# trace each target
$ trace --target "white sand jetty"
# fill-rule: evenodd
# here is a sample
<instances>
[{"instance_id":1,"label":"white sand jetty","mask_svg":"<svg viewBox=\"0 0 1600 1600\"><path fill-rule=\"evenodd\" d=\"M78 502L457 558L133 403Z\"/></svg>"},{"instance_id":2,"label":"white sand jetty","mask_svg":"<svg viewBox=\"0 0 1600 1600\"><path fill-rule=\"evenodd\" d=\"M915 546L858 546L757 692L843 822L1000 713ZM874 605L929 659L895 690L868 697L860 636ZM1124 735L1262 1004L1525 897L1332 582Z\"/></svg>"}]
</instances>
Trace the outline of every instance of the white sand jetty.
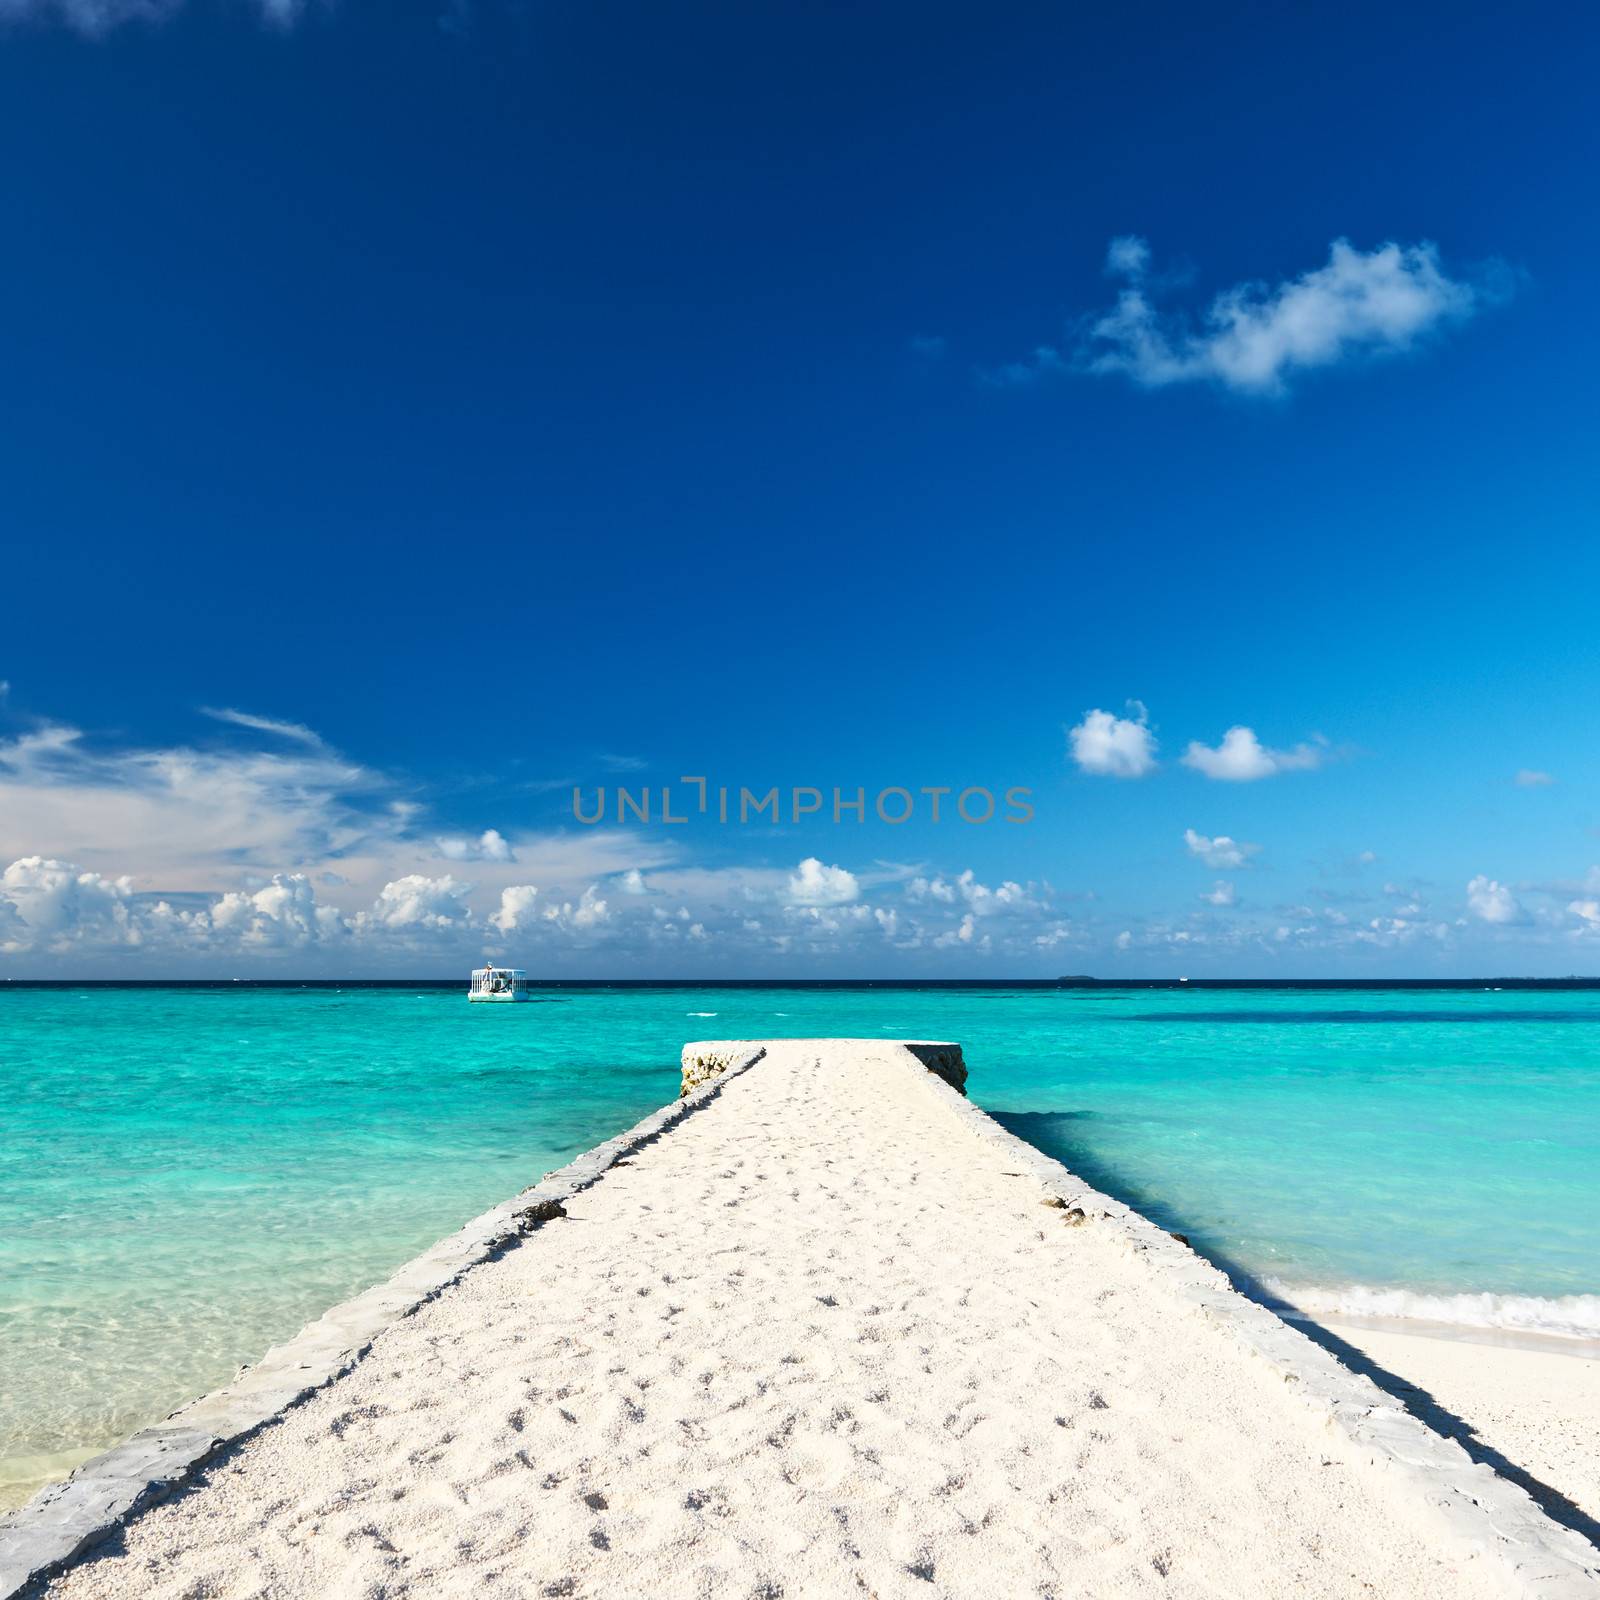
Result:
<instances>
[{"instance_id":1,"label":"white sand jetty","mask_svg":"<svg viewBox=\"0 0 1600 1600\"><path fill-rule=\"evenodd\" d=\"M959 1049L863 1040L696 1044L684 1051L688 1098L445 1243L381 1289L333 1313L240 1380L37 1499L0 1538L0 1595L83 1542L75 1561L39 1590L53 1597L914 1596L1562 1597L1600 1594L1596 1549L1271 1314L1243 1299L1187 1248L1000 1129L943 1080L962 1077ZM125 1504L153 1477L164 1491L130 1515Z\"/></svg>"},{"instance_id":2,"label":"white sand jetty","mask_svg":"<svg viewBox=\"0 0 1600 1600\"><path fill-rule=\"evenodd\" d=\"M1319 1316L1322 1327L1372 1361L1385 1376L1385 1386L1432 1425L1453 1433L1468 1431L1485 1459L1517 1480L1532 1479L1544 1488L1545 1502L1561 1499L1592 1539L1600 1528L1600 1356L1591 1340L1497 1336L1492 1332L1370 1321L1363 1323Z\"/></svg>"}]
</instances>

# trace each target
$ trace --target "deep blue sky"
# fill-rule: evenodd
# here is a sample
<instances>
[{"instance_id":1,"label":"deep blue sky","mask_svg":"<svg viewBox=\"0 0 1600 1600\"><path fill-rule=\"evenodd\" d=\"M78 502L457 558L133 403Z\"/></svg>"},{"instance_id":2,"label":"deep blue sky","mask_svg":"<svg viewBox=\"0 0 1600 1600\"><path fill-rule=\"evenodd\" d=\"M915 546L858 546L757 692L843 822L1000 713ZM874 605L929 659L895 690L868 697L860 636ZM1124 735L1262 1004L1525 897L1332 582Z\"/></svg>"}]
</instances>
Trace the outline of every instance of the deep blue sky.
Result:
<instances>
[{"instance_id":1,"label":"deep blue sky","mask_svg":"<svg viewBox=\"0 0 1600 1600\"><path fill-rule=\"evenodd\" d=\"M1049 883L1072 936L1036 949L1033 922L997 951L860 942L771 945L708 887L695 971L1594 971L1582 882L1598 859L1595 632L1596 82L1600 26L1584 8L1211 6L1177 7L710 5L330 5L275 29L248 6L200 0L87 37L46 6L7 0L0 37L0 460L6 596L0 667L10 737L50 722L81 729L80 770L33 772L31 786L125 787L128 752L206 751L208 782L230 785L229 753L318 749L201 717L205 705L308 725L364 774L339 801L359 816L404 797L418 838L494 827L513 841L573 827L566 787L704 773L735 784L1030 784L1038 814L1027 828L684 829L676 866L906 868L848 904L895 908L909 872ZM1381 359L1357 351L1264 394L1068 371L1008 385L989 378L1110 307L1109 239L1147 238L1173 301L1197 311L1230 284L1290 281L1325 264L1331 242L1433 244L1453 280L1495 286L1476 311ZM326 873L349 839L272 854L273 829L177 870L77 801L0 816L3 850L133 875L135 893L255 891L272 871ZM1148 705L1162 768L1134 781L1079 772L1063 730L1134 696ZM1211 782L1176 759L1240 723L1277 749L1325 736L1324 765L1251 783ZM691 968L618 933L556 946L558 920L508 948L529 965L601 973ZM1183 844L1186 827L1261 845L1240 872L1210 872ZM1353 942L1338 929L1388 915L1389 881L1433 931ZM366 945L303 962L436 969L426 951ZM405 862L377 850L370 873L324 890L353 915ZM166 971L175 957L100 939L107 970ZM579 861L527 881L570 899L604 874ZM35 919L12 943L14 970L57 970ZM1481 874L1517 907L1488 922L1466 892ZM1296 930L1340 894L1350 923ZM1233 908L1200 903L1219 877L1235 884Z\"/></svg>"}]
</instances>

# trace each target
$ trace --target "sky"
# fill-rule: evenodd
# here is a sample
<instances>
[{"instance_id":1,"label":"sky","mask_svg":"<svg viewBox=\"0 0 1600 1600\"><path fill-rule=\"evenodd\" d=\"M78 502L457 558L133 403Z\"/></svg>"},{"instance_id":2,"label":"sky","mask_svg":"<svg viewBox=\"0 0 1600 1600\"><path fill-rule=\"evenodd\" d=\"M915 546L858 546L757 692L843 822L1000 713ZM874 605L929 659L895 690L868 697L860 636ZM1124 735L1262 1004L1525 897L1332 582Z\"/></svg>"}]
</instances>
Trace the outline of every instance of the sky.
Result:
<instances>
[{"instance_id":1,"label":"sky","mask_svg":"<svg viewBox=\"0 0 1600 1600\"><path fill-rule=\"evenodd\" d=\"M528 3L524 0L0 0L0 723L0 977L462 975L485 956L552 977L1571 975L1600 972L1595 401L1599 20L1580 6L1265 6L1147 6Z\"/></svg>"}]
</instances>

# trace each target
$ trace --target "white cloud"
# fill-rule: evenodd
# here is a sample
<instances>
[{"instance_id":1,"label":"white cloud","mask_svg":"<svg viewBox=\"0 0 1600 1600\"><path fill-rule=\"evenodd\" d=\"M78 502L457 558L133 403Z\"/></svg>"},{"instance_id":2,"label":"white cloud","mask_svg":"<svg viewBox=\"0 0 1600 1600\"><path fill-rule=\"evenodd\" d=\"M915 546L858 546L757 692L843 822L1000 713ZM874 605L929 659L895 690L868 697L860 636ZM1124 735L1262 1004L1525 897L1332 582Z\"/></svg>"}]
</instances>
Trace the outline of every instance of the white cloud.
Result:
<instances>
[{"instance_id":1,"label":"white cloud","mask_svg":"<svg viewBox=\"0 0 1600 1600\"><path fill-rule=\"evenodd\" d=\"M404 831L406 818L391 810L371 809L370 802L385 786L378 776L321 748L275 753L256 751L201 751L183 748L105 751L90 746L77 729L47 724L0 744L0 860L42 853L78 860L87 871L121 872L130 845L137 844L139 879L167 890L209 890L251 868L263 874L394 842Z\"/></svg>"},{"instance_id":2,"label":"white cloud","mask_svg":"<svg viewBox=\"0 0 1600 1600\"><path fill-rule=\"evenodd\" d=\"M1400 353L1450 323L1463 321L1506 291L1446 276L1432 243L1403 246L1391 241L1364 253L1342 239L1333 242L1327 264L1277 284L1243 283L1219 293L1204 312L1198 330L1185 317L1159 311L1141 281L1150 259L1142 240L1113 240L1107 268L1131 279L1112 310L1093 323L1076 365L1091 373L1125 375L1146 388L1204 380L1247 394L1282 393L1291 375L1350 359Z\"/></svg>"},{"instance_id":3,"label":"white cloud","mask_svg":"<svg viewBox=\"0 0 1600 1600\"><path fill-rule=\"evenodd\" d=\"M1573 900L1568 905L1566 910L1584 925L1579 931L1586 933L1600 933L1600 899Z\"/></svg>"},{"instance_id":4,"label":"white cloud","mask_svg":"<svg viewBox=\"0 0 1600 1600\"><path fill-rule=\"evenodd\" d=\"M610 915L607 902L599 898L596 886L591 885L583 893L573 916L574 925L581 928L593 927L608 920Z\"/></svg>"},{"instance_id":5,"label":"white cloud","mask_svg":"<svg viewBox=\"0 0 1600 1600\"><path fill-rule=\"evenodd\" d=\"M1124 778L1140 778L1155 769L1156 741L1149 727L1147 710L1139 701L1129 701L1130 716L1122 719L1098 708L1087 712L1082 722L1070 729L1068 735L1073 759L1081 770L1092 774Z\"/></svg>"},{"instance_id":6,"label":"white cloud","mask_svg":"<svg viewBox=\"0 0 1600 1600\"><path fill-rule=\"evenodd\" d=\"M1246 865L1248 857L1259 852L1260 846L1256 844L1239 842L1226 835L1207 837L1189 827L1183 835L1189 852L1214 869L1236 869Z\"/></svg>"},{"instance_id":7,"label":"white cloud","mask_svg":"<svg viewBox=\"0 0 1600 1600\"><path fill-rule=\"evenodd\" d=\"M35 855L15 860L0 875L0 905L8 909L0 917L0 932L5 950L41 949L62 952L77 945L128 946L143 942L132 899L132 881L125 876L110 880L97 873L81 871L76 865Z\"/></svg>"},{"instance_id":8,"label":"white cloud","mask_svg":"<svg viewBox=\"0 0 1600 1600\"><path fill-rule=\"evenodd\" d=\"M570 901L546 907L542 913L544 921L565 930L589 931L610 921L611 913L607 901L600 899L597 885L590 885L583 892L576 904Z\"/></svg>"},{"instance_id":9,"label":"white cloud","mask_svg":"<svg viewBox=\"0 0 1600 1600\"><path fill-rule=\"evenodd\" d=\"M1522 787L1543 787L1555 784L1556 780L1550 773L1544 771L1524 768L1518 771L1514 780L1516 785Z\"/></svg>"},{"instance_id":10,"label":"white cloud","mask_svg":"<svg viewBox=\"0 0 1600 1600\"><path fill-rule=\"evenodd\" d=\"M1478 918L1492 924L1506 924L1521 921L1522 909L1509 887L1480 874L1469 881L1466 891L1469 907Z\"/></svg>"},{"instance_id":11,"label":"white cloud","mask_svg":"<svg viewBox=\"0 0 1600 1600\"><path fill-rule=\"evenodd\" d=\"M1246 726L1236 725L1228 729L1217 748L1208 747L1198 741L1191 741L1182 759L1183 764L1213 780L1240 782L1256 781L1285 771L1314 769L1322 764L1326 753L1317 747L1303 743L1288 751L1270 749L1262 745L1253 730Z\"/></svg>"},{"instance_id":12,"label":"white cloud","mask_svg":"<svg viewBox=\"0 0 1600 1600\"><path fill-rule=\"evenodd\" d=\"M61 23L88 37L97 39L125 24L158 24L166 21L181 9L185 0L0 0L0 23ZM298 21L306 7L306 0L252 0L259 20L270 27L286 29Z\"/></svg>"},{"instance_id":13,"label":"white cloud","mask_svg":"<svg viewBox=\"0 0 1600 1600\"><path fill-rule=\"evenodd\" d=\"M490 923L502 932L510 934L527 925L533 920L538 889L531 885L512 885L502 889L499 909L489 917Z\"/></svg>"},{"instance_id":14,"label":"white cloud","mask_svg":"<svg viewBox=\"0 0 1600 1600\"><path fill-rule=\"evenodd\" d=\"M951 948L964 947L986 949L990 946L989 936L976 937L976 919L973 913L964 914L957 926L937 936L932 941L934 948Z\"/></svg>"},{"instance_id":15,"label":"white cloud","mask_svg":"<svg viewBox=\"0 0 1600 1600\"><path fill-rule=\"evenodd\" d=\"M471 916L465 899L474 885L456 881L447 874L438 878L411 874L384 885L369 912L363 912L355 919L358 931L440 931L462 926Z\"/></svg>"},{"instance_id":16,"label":"white cloud","mask_svg":"<svg viewBox=\"0 0 1600 1600\"><path fill-rule=\"evenodd\" d=\"M248 949L299 948L338 937L348 930L345 921L334 908L318 905L312 883L303 873L275 874L268 885L252 893L231 892L224 895L210 908L209 923L212 931Z\"/></svg>"},{"instance_id":17,"label":"white cloud","mask_svg":"<svg viewBox=\"0 0 1600 1600\"><path fill-rule=\"evenodd\" d=\"M343 937L349 925L337 909L318 905L309 879L304 874L277 874L255 890L229 892L202 908L175 907L167 899L136 893L128 876L111 879L66 862L34 856L13 862L0 877L0 949L8 953L102 952L115 949L263 952L304 948Z\"/></svg>"},{"instance_id":18,"label":"white cloud","mask_svg":"<svg viewBox=\"0 0 1600 1600\"><path fill-rule=\"evenodd\" d=\"M258 889L277 873L301 872L332 894L343 914L358 914L383 884L435 871L440 848L426 829L427 807L400 792L394 780L303 740L279 749L108 748L70 727L45 724L0 742L0 862L36 856L68 862L110 881L129 873L136 892L178 896ZM615 874L667 866L679 856L675 842L641 830L558 831L508 840L491 828L475 838L447 842L445 849L475 864L474 875L490 903L506 884L537 882L547 893L576 895L585 884ZM774 872L771 893L783 882Z\"/></svg>"},{"instance_id":19,"label":"white cloud","mask_svg":"<svg viewBox=\"0 0 1600 1600\"><path fill-rule=\"evenodd\" d=\"M455 837L441 837L436 840L436 846L440 855L449 860L469 862L514 862L517 856L508 842L497 830L490 828L475 840Z\"/></svg>"},{"instance_id":20,"label":"white cloud","mask_svg":"<svg viewBox=\"0 0 1600 1600\"><path fill-rule=\"evenodd\" d=\"M426 806L389 779L300 740L290 751L114 750L69 728L39 727L0 745L0 839L50 845L0 855L20 862L0 892L0 948L35 960L115 957L128 972L204 971L219 961L294 955L298 971L395 970L395 962L475 959L482 940L537 939L542 956L558 959L605 941L639 955L669 936L682 949L759 939L786 956L845 954L866 940L891 942L896 951L947 949L1036 954L1054 916L1049 885L980 882L973 871L922 876L926 894L887 908L868 903L877 887L915 883L916 868L883 861L860 873L809 856L795 867L701 867L681 859L678 845L629 830L524 834L512 845L498 830L446 839L447 875ZM464 882L456 860L473 862Z\"/></svg>"},{"instance_id":21,"label":"white cloud","mask_svg":"<svg viewBox=\"0 0 1600 1600\"><path fill-rule=\"evenodd\" d=\"M1107 275L1135 280L1144 276L1150 264L1151 250L1148 241L1137 235L1125 235L1112 238L1108 246L1105 267Z\"/></svg>"},{"instance_id":22,"label":"white cloud","mask_svg":"<svg viewBox=\"0 0 1600 1600\"><path fill-rule=\"evenodd\" d=\"M202 715L254 731L268 733L316 747L324 745L321 737L306 725L244 712L235 709L200 707Z\"/></svg>"},{"instance_id":23,"label":"white cloud","mask_svg":"<svg viewBox=\"0 0 1600 1600\"><path fill-rule=\"evenodd\" d=\"M859 896L859 885L855 875L843 867L824 865L816 857L804 859L787 881L787 899L795 906L835 906L855 901Z\"/></svg>"},{"instance_id":24,"label":"white cloud","mask_svg":"<svg viewBox=\"0 0 1600 1600\"><path fill-rule=\"evenodd\" d=\"M1220 908L1233 906L1237 900L1233 883L1223 880L1218 880L1211 891L1202 894L1201 899L1212 906Z\"/></svg>"},{"instance_id":25,"label":"white cloud","mask_svg":"<svg viewBox=\"0 0 1600 1600\"><path fill-rule=\"evenodd\" d=\"M786 925L809 943L834 943L838 935L853 935L874 924L875 920L872 908L864 904L803 905L790 904L782 908Z\"/></svg>"},{"instance_id":26,"label":"white cloud","mask_svg":"<svg viewBox=\"0 0 1600 1600\"><path fill-rule=\"evenodd\" d=\"M951 880L939 875L929 878L918 876L907 882L905 893L907 900L954 905L960 901L979 916L1040 910L1043 904L1033 893L1035 885L1024 886L1008 879L994 889L978 881L973 870L969 868Z\"/></svg>"}]
</instances>

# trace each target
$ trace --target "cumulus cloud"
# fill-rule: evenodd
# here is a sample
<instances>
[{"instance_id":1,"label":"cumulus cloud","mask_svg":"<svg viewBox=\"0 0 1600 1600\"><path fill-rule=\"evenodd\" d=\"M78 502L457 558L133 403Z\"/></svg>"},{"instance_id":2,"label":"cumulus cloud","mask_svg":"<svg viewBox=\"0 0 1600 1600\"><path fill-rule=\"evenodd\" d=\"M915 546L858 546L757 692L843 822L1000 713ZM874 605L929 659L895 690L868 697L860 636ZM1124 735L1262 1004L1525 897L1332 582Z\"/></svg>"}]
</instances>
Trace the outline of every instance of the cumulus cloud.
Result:
<instances>
[{"instance_id":1,"label":"cumulus cloud","mask_svg":"<svg viewBox=\"0 0 1600 1600\"><path fill-rule=\"evenodd\" d=\"M856 901L859 896L859 884L854 874L842 867L825 865L817 857L805 858L788 880L786 892L789 903L798 906L834 906Z\"/></svg>"},{"instance_id":2,"label":"cumulus cloud","mask_svg":"<svg viewBox=\"0 0 1600 1600\"><path fill-rule=\"evenodd\" d=\"M1245 866L1249 857L1257 853L1261 847L1257 844L1238 842L1228 836L1207 837L1188 827L1184 834L1185 843L1190 853L1214 869L1230 870Z\"/></svg>"},{"instance_id":3,"label":"cumulus cloud","mask_svg":"<svg viewBox=\"0 0 1600 1600\"><path fill-rule=\"evenodd\" d=\"M1275 285L1248 281L1215 296L1195 326L1185 315L1160 311L1144 278L1151 258L1145 241L1130 237L1112 241L1107 269L1130 280L1112 309L1092 323L1074 364L1089 373L1125 375L1144 388L1205 380L1244 394L1279 394L1297 374L1352 359L1398 354L1451 324L1462 322L1505 294L1504 271L1471 281L1446 275L1435 245L1385 243L1365 253L1342 238L1332 243L1327 264Z\"/></svg>"},{"instance_id":4,"label":"cumulus cloud","mask_svg":"<svg viewBox=\"0 0 1600 1600\"><path fill-rule=\"evenodd\" d=\"M1142 777L1155 769L1156 741L1148 725L1148 713L1141 702L1129 701L1127 717L1120 718L1098 708L1087 712L1082 722L1069 729L1068 736L1072 757L1080 769L1091 774L1125 778Z\"/></svg>"},{"instance_id":5,"label":"cumulus cloud","mask_svg":"<svg viewBox=\"0 0 1600 1600\"><path fill-rule=\"evenodd\" d=\"M254 890L230 891L204 906L174 905L166 898L135 892L131 877L109 878L71 863L34 856L14 861L0 876L0 951L57 954L136 948L147 953L180 950L219 952L293 950L333 941L348 932L348 923L336 909L318 904L311 882L303 873L278 874Z\"/></svg>"},{"instance_id":6,"label":"cumulus cloud","mask_svg":"<svg viewBox=\"0 0 1600 1600\"><path fill-rule=\"evenodd\" d=\"M367 932L375 930L438 931L459 927L471 916L465 900L473 885L457 881L447 874L439 878L410 874L384 885L370 911L361 913L356 919L357 931Z\"/></svg>"},{"instance_id":7,"label":"cumulus cloud","mask_svg":"<svg viewBox=\"0 0 1600 1600\"><path fill-rule=\"evenodd\" d=\"M64 25L88 37L99 38L126 24L158 24L166 21L183 8L184 0L0 0L0 25L23 23ZM252 0L252 8L262 24L285 30L296 23L306 8L306 0Z\"/></svg>"},{"instance_id":8,"label":"cumulus cloud","mask_svg":"<svg viewBox=\"0 0 1600 1600\"><path fill-rule=\"evenodd\" d=\"M979 881L970 867L952 879L939 875L931 877L915 876L907 883L905 893L907 900L949 905L964 904L979 916L1039 909L1042 903L1031 891L1034 886L1026 887L1009 879L993 889Z\"/></svg>"},{"instance_id":9,"label":"cumulus cloud","mask_svg":"<svg viewBox=\"0 0 1600 1600\"><path fill-rule=\"evenodd\" d=\"M1209 747L1198 741L1191 741L1182 759L1183 764L1213 780L1239 782L1255 781L1287 771L1315 769L1324 763L1325 749L1303 743L1288 751L1270 749L1262 745L1253 730L1246 726L1236 725L1228 729L1217 747Z\"/></svg>"},{"instance_id":10,"label":"cumulus cloud","mask_svg":"<svg viewBox=\"0 0 1600 1600\"><path fill-rule=\"evenodd\" d=\"M510 934L527 925L533 920L538 889L531 885L512 885L502 889L499 907L489 918L490 923L501 932Z\"/></svg>"},{"instance_id":11,"label":"cumulus cloud","mask_svg":"<svg viewBox=\"0 0 1600 1600\"><path fill-rule=\"evenodd\" d=\"M440 855L449 860L468 862L514 862L516 857L511 845L497 830L490 828L476 839L453 837L441 837L436 840L436 846Z\"/></svg>"},{"instance_id":12,"label":"cumulus cloud","mask_svg":"<svg viewBox=\"0 0 1600 1600\"><path fill-rule=\"evenodd\" d=\"M1469 908L1479 919L1492 924L1507 924L1521 921L1522 909L1511 890L1506 886L1480 873L1469 881L1466 892Z\"/></svg>"},{"instance_id":13,"label":"cumulus cloud","mask_svg":"<svg viewBox=\"0 0 1600 1600\"><path fill-rule=\"evenodd\" d=\"M1223 908L1233 906L1237 900L1233 883L1223 880L1218 880L1211 891L1201 894L1202 901L1214 907Z\"/></svg>"},{"instance_id":14,"label":"cumulus cloud","mask_svg":"<svg viewBox=\"0 0 1600 1600\"><path fill-rule=\"evenodd\" d=\"M482 919L470 907L471 883L413 873L387 882L370 907L351 916L319 902L310 876L283 872L257 887L226 892L202 905L135 892L130 878L109 879L66 862L31 856L14 862L0 876L0 954L60 954L137 948L146 955L193 956L306 952L353 937L368 957L418 947L439 948L477 938L490 929L507 935L538 926L578 935L609 922L610 908L592 884L578 898L543 906L533 885L509 885L501 889L498 909ZM692 941L707 938L706 929L683 908L679 914Z\"/></svg>"},{"instance_id":15,"label":"cumulus cloud","mask_svg":"<svg viewBox=\"0 0 1600 1600\"><path fill-rule=\"evenodd\" d=\"M599 897L598 886L591 885L585 889L577 902L566 901L546 907L542 913L543 921L567 930L590 931L611 920L611 912L607 901Z\"/></svg>"},{"instance_id":16,"label":"cumulus cloud","mask_svg":"<svg viewBox=\"0 0 1600 1600\"><path fill-rule=\"evenodd\" d=\"M572 916L574 925L581 928L593 927L608 920L610 915L607 902L599 897L597 886L591 885L584 891Z\"/></svg>"},{"instance_id":17,"label":"cumulus cloud","mask_svg":"<svg viewBox=\"0 0 1600 1600\"><path fill-rule=\"evenodd\" d=\"M933 947L938 949L968 947L988 950L991 941L989 936L976 937L976 916L969 912L962 916L958 924L935 937L932 941Z\"/></svg>"},{"instance_id":18,"label":"cumulus cloud","mask_svg":"<svg viewBox=\"0 0 1600 1600\"><path fill-rule=\"evenodd\" d=\"M1600 899L1573 900L1567 907L1568 913L1578 919L1581 925L1577 931L1581 934L1600 934Z\"/></svg>"},{"instance_id":19,"label":"cumulus cloud","mask_svg":"<svg viewBox=\"0 0 1600 1600\"><path fill-rule=\"evenodd\" d=\"M318 905L313 886L304 873L274 874L269 884L251 893L231 892L224 895L209 909L209 925L214 932L246 948L263 949L299 948L338 937L348 930L345 921L334 908Z\"/></svg>"},{"instance_id":20,"label":"cumulus cloud","mask_svg":"<svg viewBox=\"0 0 1600 1600\"><path fill-rule=\"evenodd\" d=\"M0 904L7 908L0 918L0 937L6 950L41 949L60 952L81 945L102 947L139 945L143 939L135 914L132 880L125 876L109 879L66 862L37 855L14 860L0 876Z\"/></svg>"},{"instance_id":21,"label":"cumulus cloud","mask_svg":"<svg viewBox=\"0 0 1600 1600\"><path fill-rule=\"evenodd\" d=\"M1540 770L1523 768L1518 771L1514 780L1515 784L1520 787L1541 787L1553 785L1557 780L1550 773Z\"/></svg>"}]
</instances>

